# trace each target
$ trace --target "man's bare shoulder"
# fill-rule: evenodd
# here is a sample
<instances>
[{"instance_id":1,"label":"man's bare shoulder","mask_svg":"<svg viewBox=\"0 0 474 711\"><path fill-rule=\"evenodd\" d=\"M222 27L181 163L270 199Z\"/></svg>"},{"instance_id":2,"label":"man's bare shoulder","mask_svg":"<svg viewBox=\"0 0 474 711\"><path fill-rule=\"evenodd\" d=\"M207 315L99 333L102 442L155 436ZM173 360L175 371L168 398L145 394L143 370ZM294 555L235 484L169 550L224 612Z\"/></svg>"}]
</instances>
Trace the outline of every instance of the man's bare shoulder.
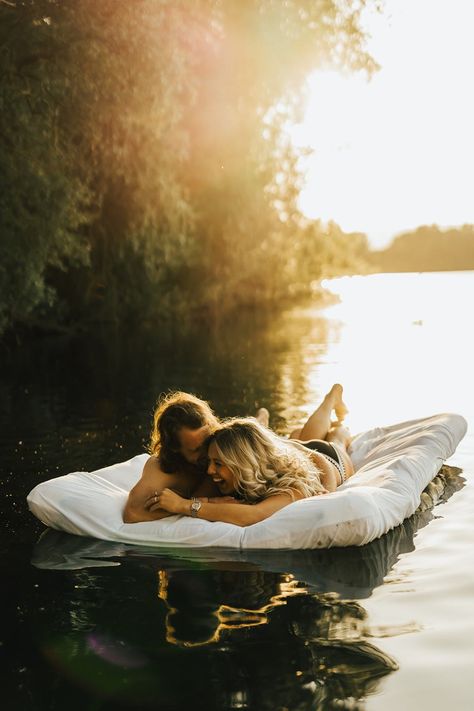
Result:
<instances>
[{"instance_id":1,"label":"man's bare shoulder","mask_svg":"<svg viewBox=\"0 0 474 711\"><path fill-rule=\"evenodd\" d=\"M162 484L168 486L172 483L176 482L179 478L178 473L165 473L161 468L158 457L152 454L145 463L142 473L141 481L144 483L149 483L155 486Z\"/></svg>"},{"instance_id":2,"label":"man's bare shoulder","mask_svg":"<svg viewBox=\"0 0 474 711\"><path fill-rule=\"evenodd\" d=\"M125 523L134 523L159 519L169 515L163 511L158 511L151 513L145 507L145 503L155 492L159 493L166 488L173 488L183 495L185 494L185 490L180 484L180 478L178 474L168 474L162 471L157 456L152 456L146 461L142 472L142 476L129 493L128 498L123 513L123 519Z\"/></svg>"}]
</instances>

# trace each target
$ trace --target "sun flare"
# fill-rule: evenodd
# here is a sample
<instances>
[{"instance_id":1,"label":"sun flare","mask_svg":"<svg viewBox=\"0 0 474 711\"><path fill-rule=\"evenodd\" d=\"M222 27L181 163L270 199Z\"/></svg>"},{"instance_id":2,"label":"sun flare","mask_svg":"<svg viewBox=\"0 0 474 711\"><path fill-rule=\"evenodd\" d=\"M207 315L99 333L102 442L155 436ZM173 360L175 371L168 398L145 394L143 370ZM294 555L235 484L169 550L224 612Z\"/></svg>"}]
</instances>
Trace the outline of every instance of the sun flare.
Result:
<instances>
[{"instance_id":1,"label":"sun flare","mask_svg":"<svg viewBox=\"0 0 474 711\"><path fill-rule=\"evenodd\" d=\"M307 109L303 122L291 130L292 139L297 146L309 146L315 150L303 163L307 183L300 197L301 210L310 217L336 221L344 230L366 232L374 247L381 247L397 232L424 224L455 225L474 222L473 183L474 141L472 131L474 120L474 102L471 89L474 48L470 35L474 20L474 4L468 0L454 0L448 11L444 3L421 0L386 0L384 12L367 14L365 20L370 36L368 49L382 67L369 81L363 74L342 75L334 71L317 71L309 77Z\"/></svg>"}]
</instances>

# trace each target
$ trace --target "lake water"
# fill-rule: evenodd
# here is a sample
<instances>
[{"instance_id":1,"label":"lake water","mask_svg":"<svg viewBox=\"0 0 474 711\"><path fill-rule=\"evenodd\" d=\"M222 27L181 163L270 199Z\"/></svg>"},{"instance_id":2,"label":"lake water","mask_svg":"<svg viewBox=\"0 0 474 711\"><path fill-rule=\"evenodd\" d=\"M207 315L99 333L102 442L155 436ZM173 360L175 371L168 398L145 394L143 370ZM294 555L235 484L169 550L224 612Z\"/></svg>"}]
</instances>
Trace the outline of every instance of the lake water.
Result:
<instances>
[{"instance_id":1,"label":"lake water","mask_svg":"<svg viewBox=\"0 0 474 711\"><path fill-rule=\"evenodd\" d=\"M470 311L474 298L474 273L373 275L332 280L327 286L341 301L325 308L309 306L289 310L271 323L247 314L210 332L198 329L178 336L143 328L132 333L101 333L92 338L44 338L27 347L10 347L1 354L2 533L0 543L4 600L0 650L3 673L2 695L5 709L228 709L325 711L330 709L467 711L474 707L469 675L474 667L474 438L474 344L470 331ZM343 382L353 432L444 411L461 412L469 422L469 431L449 463L463 468L463 474L435 510L419 514L368 547L325 551L248 552L233 556L217 551L172 551L119 546L47 531L27 510L24 497L36 483L68 471L91 470L143 452L154 402L160 392L178 387L209 399L219 415L248 414L263 404L272 411L271 423L281 434L300 423L335 381Z\"/></svg>"}]
</instances>

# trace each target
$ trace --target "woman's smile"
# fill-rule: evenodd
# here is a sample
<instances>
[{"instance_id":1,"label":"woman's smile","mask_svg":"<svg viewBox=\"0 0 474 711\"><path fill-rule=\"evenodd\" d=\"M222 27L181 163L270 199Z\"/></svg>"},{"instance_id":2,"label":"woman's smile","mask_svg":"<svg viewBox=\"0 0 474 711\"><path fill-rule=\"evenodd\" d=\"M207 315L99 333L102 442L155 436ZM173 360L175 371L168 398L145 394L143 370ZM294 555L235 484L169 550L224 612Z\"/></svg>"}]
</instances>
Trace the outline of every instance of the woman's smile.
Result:
<instances>
[{"instance_id":1,"label":"woman's smile","mask_svg":"<svg viewBox=\"0 0 474 711\"><path fill-rule=\"evenodd\" d=\"M208 452L208 474L212 479L222 493L233 493L235 485L233 472L221 461L215 442L211 442Z\"/></svg>"}]
</instances>

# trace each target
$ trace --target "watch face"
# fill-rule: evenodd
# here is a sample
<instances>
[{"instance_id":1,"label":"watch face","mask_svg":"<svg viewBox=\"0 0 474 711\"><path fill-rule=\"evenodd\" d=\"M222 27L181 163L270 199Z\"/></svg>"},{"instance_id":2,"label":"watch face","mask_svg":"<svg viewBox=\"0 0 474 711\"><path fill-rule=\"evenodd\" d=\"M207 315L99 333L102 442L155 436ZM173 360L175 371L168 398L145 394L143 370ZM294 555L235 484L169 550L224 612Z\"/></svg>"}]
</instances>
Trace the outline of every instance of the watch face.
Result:
<instances>
[{"instance_id":1,"label":"watch face","mask_svg":"<svg viewBox=\"0 0 474 711\"><path fill-rule=\"evenodd\" d=\"M200 509L202 505L203 504L199 501L193 501L191 505L191 512L193 513L197 513Z\"/></svg>"}]
</instances>

